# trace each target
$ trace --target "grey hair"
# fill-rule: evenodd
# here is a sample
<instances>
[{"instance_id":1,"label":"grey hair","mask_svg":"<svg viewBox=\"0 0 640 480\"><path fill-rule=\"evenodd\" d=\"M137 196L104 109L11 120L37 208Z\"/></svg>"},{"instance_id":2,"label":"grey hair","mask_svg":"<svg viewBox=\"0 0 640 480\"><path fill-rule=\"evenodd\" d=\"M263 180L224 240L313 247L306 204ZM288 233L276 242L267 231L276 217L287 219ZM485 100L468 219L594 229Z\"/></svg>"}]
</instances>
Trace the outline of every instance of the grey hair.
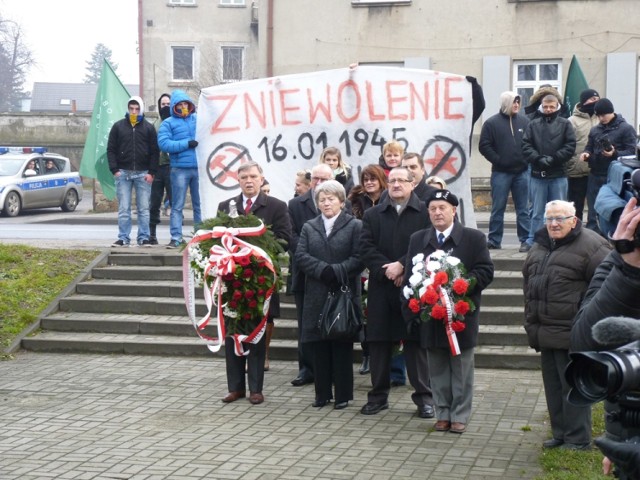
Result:
<instances>
[{"instance_id":1,"label":"grey hair","mask_svg":"<svg viewBox=\"0 0 640 480\"><path fill-rule=\"evenodd\" d=\"M344 188L342 184L335 180L329 180L322 183L315 188L314 192L316 203L318 203L319 193L325 193L325 195L332 195L337 197L340 201L340 202L344 203L346 198L346 193Z\"/></svg>"},{"instance_id":2,"label":"grey hair","mask_svg":"<svg viewBox=\"0 0 640 480\"><path fill-rule=\"evenodd\" d=\"M256 167L261 175L263 174L263 170L262 168L257 162L253 161L248 161L250 162L243 163L237 168L237 172L238 174L242 172L251 168Z\"/></svg>"},{"instance_id":3,"label":"grey hair","mask_svg":"<svg viewBox=\"0 0 640 480\"><path fill-rule=\"evenodd\" d=\"M547 203L545 207L545 215L548 210L553 207L558 207L566 213L571 216L576 216L576 209L574 203L572 202L561 200L554 200Z\"/></svg>"}]
</instances>

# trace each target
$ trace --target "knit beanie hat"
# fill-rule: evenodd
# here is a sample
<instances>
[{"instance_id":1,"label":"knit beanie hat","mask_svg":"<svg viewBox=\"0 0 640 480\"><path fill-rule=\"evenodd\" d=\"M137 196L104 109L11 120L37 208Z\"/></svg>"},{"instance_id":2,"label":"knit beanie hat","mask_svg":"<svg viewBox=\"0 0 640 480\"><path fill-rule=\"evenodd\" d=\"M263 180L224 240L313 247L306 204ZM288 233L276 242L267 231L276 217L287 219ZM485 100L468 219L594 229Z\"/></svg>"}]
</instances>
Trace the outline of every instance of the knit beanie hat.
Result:
<instances>
[{"instance_id":1,"label":"knit beanie hat","mask_svg":"<svg viewBox=\"0 0 640 480\"><path fill-rule=\"evenodd\" d=\"M591 89L586 89L580 93L580 104L583 104L592 97L597 96L595 97L600 97L599 93L595 90Z\"/></svg>"},{"instance_id":2,"label":"knit beanie hat","mask_svg":"<svg viewBox=\"0 0 640 480\"><path fill-rule=\"evenodd\" d=\"M606 98L601 98L595 105L595 114L598 115L609 114L614 113L614 107L611 101Z\"/></svg>"}]
</instances>

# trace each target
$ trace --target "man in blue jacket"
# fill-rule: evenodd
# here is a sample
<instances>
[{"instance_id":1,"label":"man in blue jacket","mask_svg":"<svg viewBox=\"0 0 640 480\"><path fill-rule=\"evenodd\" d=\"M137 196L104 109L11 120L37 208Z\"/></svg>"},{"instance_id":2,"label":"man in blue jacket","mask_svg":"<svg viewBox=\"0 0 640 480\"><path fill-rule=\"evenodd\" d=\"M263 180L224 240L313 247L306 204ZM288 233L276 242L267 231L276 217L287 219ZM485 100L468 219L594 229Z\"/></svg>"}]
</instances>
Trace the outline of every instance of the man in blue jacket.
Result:
<instances>
[{"instance_id":1,"label":"man in blue jacket","mask_svg":"<svg viewBox=\"0 0 640 480\"><path fill-rule=\"evenodd\" d=\"M170 178L172 194L172 206L170 218L170 231L171 239L166 248L178 248L183 243L182 230L184 205L188 188L190 192L194 218L194 225L201 223L201 214L199 190L198 165L195 149L199 143L195 140L196 128L196 112L195 104L183 90L176 90L172 92L170 108L171 116L163 121L158 132L158 143L161 151L169 153L171 170Z\"/></svg>"}]
</instances>

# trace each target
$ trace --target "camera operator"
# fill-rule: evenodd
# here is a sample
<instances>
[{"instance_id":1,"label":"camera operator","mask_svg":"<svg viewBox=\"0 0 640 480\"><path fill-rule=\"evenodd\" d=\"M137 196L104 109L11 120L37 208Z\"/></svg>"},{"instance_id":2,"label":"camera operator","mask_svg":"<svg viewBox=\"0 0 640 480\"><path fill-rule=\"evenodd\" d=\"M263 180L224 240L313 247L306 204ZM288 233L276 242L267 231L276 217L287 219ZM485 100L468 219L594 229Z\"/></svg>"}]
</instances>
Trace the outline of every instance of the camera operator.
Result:
<instances>
[{"instance_id":1,"label":"camera operator","mask_svg":"<svg viewBox=\"0 0 640 480\"><path fill-rule=\"evenodd\" d=\"M587 200L589 212L595 211L595 201L600 187L606 183L609 164L620 156L634 155L636 147L636 133L633 127L627 123L621 115L614 113L614 107L611 101L605 97L595 103L594 110L599 122L590 131L585 151L580 155L580 160L588 161L590 169L587 190ZM586 227L599 232L597 224L592 219Z\"/></svg>"},{"instance_id":2,"label":"camera operator","mask_svg":"<svg viewBox=\"0 0 640 480\"><path fill-rule=\"evenodd\" d=\"M611 240L615 250L608 255L596 270L574 322L571 334L571 350L575 352L593 350L600 351L613 349L640 338L640 243L636 238L640 222L640 210L637 206L639 201L634 197L626 204ZM619 409L617 403L606 401L606 436L603 440L597 438L596 443L607 456L603 462L605 474L611 473L611 458L622 473L621 478L633 479L640 478L640 445L625 442L638 433L637 429L630 429L620 421L616 413ZM620 328L612 323L608 329L602 329L597 341L592 334L592 327L604 319L621 315L632 318L624 319L626 328ZM631 319L637 319L638 325Z\"/></svg>"}]
</instances>

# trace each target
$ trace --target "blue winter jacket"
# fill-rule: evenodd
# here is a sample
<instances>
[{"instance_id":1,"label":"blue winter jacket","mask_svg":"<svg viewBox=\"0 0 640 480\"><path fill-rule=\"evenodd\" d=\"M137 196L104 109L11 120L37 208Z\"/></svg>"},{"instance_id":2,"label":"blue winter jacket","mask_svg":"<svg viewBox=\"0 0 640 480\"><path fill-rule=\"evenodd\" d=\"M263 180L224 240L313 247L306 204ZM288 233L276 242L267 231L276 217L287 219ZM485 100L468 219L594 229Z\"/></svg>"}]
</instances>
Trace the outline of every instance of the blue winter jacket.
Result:
<instances>
[{"instance_id":1,"label":"blue winter jacket","mask_svg":"<svg viewBox=\"0 0 640 480\"><path fill-rule=\"evenodd\" d=\"M196 139L196 119L195 106L193 102L185 92L181 90L174 90L171 95L171 102L170 104L171 116L163 121L158 132L158 143L161 151L169 153L170 159L170 164L172 168L197 168L197 161L195 149L188 146L188 141ZM185 118L175 110L176 105L183 101L189 102L189 113Z\"/></svg>"}]
</instances>

